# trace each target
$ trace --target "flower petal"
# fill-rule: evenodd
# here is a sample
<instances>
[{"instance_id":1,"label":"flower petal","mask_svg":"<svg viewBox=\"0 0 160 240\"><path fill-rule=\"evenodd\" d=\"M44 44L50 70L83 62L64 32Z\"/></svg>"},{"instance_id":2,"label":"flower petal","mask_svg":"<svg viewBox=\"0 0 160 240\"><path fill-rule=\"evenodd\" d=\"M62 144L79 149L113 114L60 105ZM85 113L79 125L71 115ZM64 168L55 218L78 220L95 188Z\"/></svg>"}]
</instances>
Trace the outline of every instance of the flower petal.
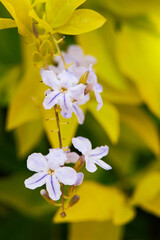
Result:
<instances>
[{"instance_id":1,"label":"flower petal","mask_svg":"<svg viewBox=\"0 0 160 240\"><path fill-rule=\"evenodd\" d=\"M52 91L52 92L47 95L44 100L43 105L45 109L51 109L54 105L58 103L58 99L61 94L61 92Z\"/></svg>"},{"instance_id":2,"label":"flower petal","mask_svg":"<svg viewBox=\"0 0 160 240\"><path fill-rule=\"evenodd\" d=\"M51 70L42 70L41 77L42 75L42 79L44 83L45 84L50 87L54 90L59 90L60 83L57 78L57 75Z\"/></svg>"},{"instance_id":3,"label":"flower petal","mask_svg":"<svg viewBox=\"0 0 160 240\"><path fill-rule=\"evenodd\" d=\"M38 188L36 187L40 187L46 183L48 175L47 172L40 172L36 173L32 176L30 178L26 179L24 183L26 188L33 189Z\"/></svg>"},{"instance_id":4,"label":"flower petal","mask_svg":"<svg viewBox=\"0 0 160 240\"><path fill-rule=\"evenodd\" d=\"M79 80L75 75L74 73L67 70L63 70L62 73L59 74L58 77L60 80L60 82L61 86L67 89L70 87L71 87L77 84Z\"/></svg>"},{"instance_id":5,"label":"flower petal","mask_svg":"<svg viewBox=\"0 0 160 240\"><path fill-rule=\"evenodd\" d=\"M83 155L90 153L90 152L92 148L91 142L86 138L82 137L75 137L77 138L73 138L72 141L73 144L75 148L79 150L82 154L85 154Z\"/></svg>"},{"instance_id":6,"label":"flower petal","mask_svg":"<svg viewBox=\"0 0 160 240\"><path fill-rule=\"evenodd\" d=\"M86 161L86 169L90 172L94 172L98 169L97 168L95 164L94 161L93 161L89 159Z\"/></svg>"},{"instance_id":7,"label":"flower petal","mask_svg":"<svg viewBox=\"0 0 160 240\"><path fill-rule=\"evenodd\" d=\"M27 167L29 170L37 172L41 171L45 171L47 168L47 162L44 156L40 153L34 153L30 155L27 160Z\"/></svg>"},{"instance_id":8,"label":"flower petal","mask_svg":"<svg viewBox=\"0 0 160 240\"><path fill-rule=\"evenodd\" d=\"M46 157L48 161L48 165L50 169L54 170L58 168L63 165L64 165L64 164L67 159L66 155L62 149L49 149L49 153Z\"/></svg>"},{"instance_id":9,"label":"flower petal","mask_svg":"<svg viewBox=\"0 0 160 240\"><path fill-rule=\"evenodd\" d=\"M106 170L108 170L112 169L112 167L103 161L101 160L95 160L94 162L102 168Z\"/></svg>"},{"instance_id":10,"label":"flower petal","mask_svg":"<svg viewBox=\"0 0 160 240\"><path fill-rule=\"evenodd\" d=\"M74 87L70 90L72 99L79 100L83 99L84 95L84 89L87 87L83 84L78 84L78 85Z\"/></svg>"},{"instance_id":11,"label":"flower petal","mask_svg":"<svg viewBox=\"0 0 160 240\"><path fill-rule=\"evenodd\" d=\"M94 91L96 98L96 99L98 103L97 107L97 111L101 109L100 108L103 106L103 102L100 94L98 91Z\"/></svg>"},{"instance_id":12,"label":"flower petal","mask_svg":"<svg viewBox=\"0 0 160 240\"><path fill-rule=\"evenodd\" d=\"M77 186L82 184L84 178L84 174L82 172L78 172L77 174L77 178L75 184L73 185Z\"/></svg>"},{"instance_id":13,"label":"flower petal","mask_svg":"<svg viewBox=\"0 0 160 240\"><path fill-rule=\"evenodd\" d=\"M74 163L75 164L78 160L80 156L75 152L68 152L66 153L67 159L66 163Z\"/></svg>"},{"instance_id":14,"label":"flower petal","mask_svg":"<svg viewBox=\"0 0 160 240\"><path fill-rule=\"evenodd\" d=\"M73 110L77 117L79 124L83 124L84 120L84 114L82 110L77 104L73 104Z\"/></svg>"},{"instance_id":15,"label":"flower petal","mask_svg":"<svg viewBox=\"0 0 160 240\"><path fill-rule=\"evenodd\" d=\"M94 159L95 160L100 159L108 154L109 148L109 147L105 145L106 146L98 147L96 148L91 151L90 158Z\"/></svg>"},{"instance_id":16,"label":"flower petal","mask_svg":"<svg viewBox=\"0 0 160 240\"><path fill-rule=\"evenodd\" d=\"M59 102L61 109L62 109L61 114L64 118L71 118L72 116L72 104L71 100L68 95L69 94L62 94Z\"/></svg>"},{"instance_id":17,"label":"flower petal","mask_svg":"<svg viewBox=\"0 0 160 240\"><path fill-rule=\"evenodd\" d=\"M61 183L62 183L66 185L73 185L76 181L77 177L77 173L76 172L73 168L69 167L60 167L62 168L58 168L55 172L55 175Z\"/></svg>"},{"instance_id":18,"label":"flower petal","mask_svg":"<svg viewBox=\"0 0 160 240\"><path fill-rule=\"evenodd\" d=\"M56 175L50 175L47 180L46 184L46 188L48 192L50 198L54 200L55 201L59 200L62 193L61 192L60 188L60 184L55 176Z\"/></svg>"}]
</instances>

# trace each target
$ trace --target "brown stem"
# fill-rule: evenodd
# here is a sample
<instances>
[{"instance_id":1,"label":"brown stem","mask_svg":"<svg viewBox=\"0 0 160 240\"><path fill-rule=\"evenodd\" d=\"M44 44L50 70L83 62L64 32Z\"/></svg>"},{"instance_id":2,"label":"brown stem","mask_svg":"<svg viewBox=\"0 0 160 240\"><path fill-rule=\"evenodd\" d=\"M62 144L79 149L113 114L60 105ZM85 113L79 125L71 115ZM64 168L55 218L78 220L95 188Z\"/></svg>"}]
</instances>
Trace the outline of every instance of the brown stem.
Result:
<instances>
[{"instance_id":1,"label":"brown stem","mask_svg":"<svg viewBox=\"0 0 160 240\"><path fill-rule=\"evenodd\" d=\"M59 142L59 146L62 150L62 142L61 133L60 126L59 115L57 111L57 106L56 105L54 106L56 119L57 123L58 133Z\"/></svg>"}]
</instances>

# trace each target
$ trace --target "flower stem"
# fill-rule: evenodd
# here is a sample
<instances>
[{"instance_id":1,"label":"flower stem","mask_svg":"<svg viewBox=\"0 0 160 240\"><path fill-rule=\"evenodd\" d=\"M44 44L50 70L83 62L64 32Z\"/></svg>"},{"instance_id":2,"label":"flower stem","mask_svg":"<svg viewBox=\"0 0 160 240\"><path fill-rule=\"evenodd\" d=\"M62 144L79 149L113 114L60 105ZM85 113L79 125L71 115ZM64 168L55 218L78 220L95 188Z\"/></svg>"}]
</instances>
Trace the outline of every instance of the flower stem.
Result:
<instances>
[{"instance_id":1,"label":"flower stem","mask_svg":"<svg viewBox=\"0 0 160 240\"><path fill-rule=\"evenodd\" d=\"M59 148L63 149L62 148L62 139L61 135L60 124L59 115L57 111L57 106L56 105L54 106L56 119L57 123L58 133L59 144Z\"/></svg>"},{"instance_id":2,"label":"flower stem","mask_svg":"<svg viewBox=\"0 0 160 240\"><path fill-rule=\"evenodd\" d=\"M63 62L65 69L67 69L67 65L64 58L62 53L59 47L58 42L50 32L50 36L52 40L56 47L58 54L58 56L59 54Z\"/></svg>"}]
</instances>

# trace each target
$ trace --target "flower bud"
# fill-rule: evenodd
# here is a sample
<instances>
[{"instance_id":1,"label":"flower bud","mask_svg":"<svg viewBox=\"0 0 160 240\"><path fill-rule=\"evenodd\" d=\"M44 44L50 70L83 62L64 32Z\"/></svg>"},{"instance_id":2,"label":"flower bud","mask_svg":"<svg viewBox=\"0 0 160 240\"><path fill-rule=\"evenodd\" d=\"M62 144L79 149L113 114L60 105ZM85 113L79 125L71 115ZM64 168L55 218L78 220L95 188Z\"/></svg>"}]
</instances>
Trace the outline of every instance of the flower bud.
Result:
<instances>
[{"instance_id":1,"label":"flower bud","mask_svg":"<svg viewBox=\"0 0 160 240\"><path fill-rule=\"evenodd\" d=\"M84 84L85 85L87 81L89 73L89 71L87 71L80 77L79 84Z\"/></svg>"},{"instance_id":2,"label":"flower bud","mask_svg":"<svg viewBox=\"0 0 160 240\"><path fill-rule=\"evenodd\" d=\"M80 199L79 195L74 195L70 201L68 207L71 207L77 203Z\"/></svg>"}]
</instances>

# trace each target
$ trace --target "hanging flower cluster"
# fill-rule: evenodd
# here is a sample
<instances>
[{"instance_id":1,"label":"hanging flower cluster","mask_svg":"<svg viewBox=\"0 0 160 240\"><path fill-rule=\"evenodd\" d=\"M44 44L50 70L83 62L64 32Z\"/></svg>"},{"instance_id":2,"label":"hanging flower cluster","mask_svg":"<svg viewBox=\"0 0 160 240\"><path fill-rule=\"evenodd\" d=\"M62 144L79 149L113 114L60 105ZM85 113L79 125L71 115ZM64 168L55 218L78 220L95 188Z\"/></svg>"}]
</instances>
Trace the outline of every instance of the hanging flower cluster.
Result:
<instances>
[{"instance_id":1,"label":"hanging flower cluster","mask_svg":"<svg viewBox=\"0 0 160 240\"><path fill-rule=\"evenodd\" d=\"M45 93L43 104L45 110L54 108L57 123L59 142L59 148L49 149L49 153L45 156L40 153L34 153L29 156L27 162L27 166L29 170L36 172L36 173L25 181L25 186L30 189L34 189L43 185L46 184L46 189L41 190L41 194L49 203L60 206L54 201L58 201L62 196L62 203L60 204L62 208L61 216L64 217L66 216L64 204L64 198L70 199L67 209L79 201L79 196L74 194L75 188L83 182L84 174L80 170L85 165L87 171L94 173L97 169L97 165L106 170L112 169L111 167L101 159L108 154L108 146L103 146L92 149L91 143L87 138L81 137L72 138L72 143L81 155L80 155L75 152L71 152L69 149L62 146L62 141L60 128L59 111L64 118L71 118L73 113L76 115L79 123L83 125L84 119L84 114L80 106L84 104L90 100L90 92L93 91L98 102L97 111L104 105L100 94L103 90L102 86L97 81L97 77L92 67L96 63L96 59L89 55L85 55L80 47L76 45L72 45L69 47L67 52L62 52L61 53L56 41L56 44L59 55L54 57L55 66L51 65L44 66L40 71L43 83L50 88ZM66 191L63 185L69 185L67 195L65 193ZM67 166L69 164L72 166Z\"/></svg>"}]
</instances>

